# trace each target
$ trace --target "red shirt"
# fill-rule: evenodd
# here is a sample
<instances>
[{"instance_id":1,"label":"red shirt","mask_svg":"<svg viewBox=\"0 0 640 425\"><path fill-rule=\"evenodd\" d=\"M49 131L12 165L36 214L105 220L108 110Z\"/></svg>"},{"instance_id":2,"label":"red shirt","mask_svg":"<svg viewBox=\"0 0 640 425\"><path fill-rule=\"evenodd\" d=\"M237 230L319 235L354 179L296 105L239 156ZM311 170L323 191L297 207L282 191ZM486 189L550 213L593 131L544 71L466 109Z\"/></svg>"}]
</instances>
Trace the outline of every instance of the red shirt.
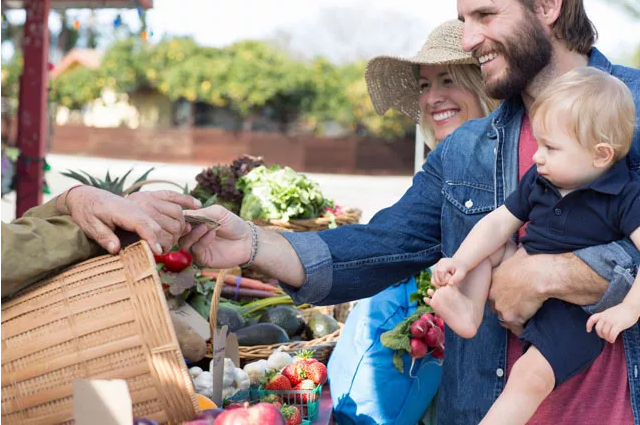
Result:
<instances>
[{"instance_id":1,"label":"red shirt","mask_svg":"<svg viewBox=\"0 0 640 425\"><path fill-rule=\"evenodd\" d=\"M530 425L618 425L633 424L633 418L627 374L627 367L622 340L620 336L614 344L607 343L602 353L588 369L562 384L546 398L528 423ZM532 157L538 147L532 133L528 114L523 118L519 143L519 179L533 165ZM507 356L507 377L512 366L522 353L522 344L515 335L509 333Z\"/></svg>"}]
</instances>

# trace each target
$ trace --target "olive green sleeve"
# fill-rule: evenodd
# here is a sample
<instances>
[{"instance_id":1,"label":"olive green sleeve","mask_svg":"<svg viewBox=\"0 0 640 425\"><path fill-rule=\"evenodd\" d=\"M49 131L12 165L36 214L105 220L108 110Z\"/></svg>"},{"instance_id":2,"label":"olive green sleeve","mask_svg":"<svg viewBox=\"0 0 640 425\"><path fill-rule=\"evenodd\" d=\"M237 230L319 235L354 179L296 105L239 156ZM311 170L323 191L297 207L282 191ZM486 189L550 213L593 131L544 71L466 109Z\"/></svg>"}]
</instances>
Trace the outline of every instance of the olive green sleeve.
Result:
<instances>
[{"instance_id":1,"label":"olive green sleeve","mask_svg":"<svg viewBox=\"0 0 640 425\"><path fill-rule=\"evenodd\" d=\"M55 217L61 215L56 206L57 197L44 204L34 207L25 212L22 216L22 218L32 217L44 219Z\"/></svg>"},{"instance_id":2,"label":"olive green sleeve","mask_svg":"<svg viewBox=\"0 0 640 425\"><path fill-rule=\"evenodd\" d=\"M2 298L13 295L47 273L54 270L105 252L101 247L87 237L78 225L74 223L70 216L58 216L59 212L55 208L55 200L30 210L22 217L9 223L2 223L1 231L2 257L2 273L1 294Z\"/></svg>"}]
</instances>

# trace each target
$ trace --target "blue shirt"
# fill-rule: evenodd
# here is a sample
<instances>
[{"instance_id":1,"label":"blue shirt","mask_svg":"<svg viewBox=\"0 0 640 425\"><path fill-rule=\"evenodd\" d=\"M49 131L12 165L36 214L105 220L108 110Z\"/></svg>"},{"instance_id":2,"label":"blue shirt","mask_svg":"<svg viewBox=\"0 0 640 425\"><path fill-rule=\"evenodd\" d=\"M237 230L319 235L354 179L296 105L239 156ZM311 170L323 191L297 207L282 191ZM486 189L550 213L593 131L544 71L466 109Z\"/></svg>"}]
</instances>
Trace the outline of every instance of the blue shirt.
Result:
<instances>
[{"instance_id":1,"label":"blue shirt","mask_svg":"<svg viewBox=\"0 0 640 425\"><path fill-rule=\"evenodd\" d=\"M516 190L505 201L506 208L522 222L528 222L526 236L520 241L528 253L558 253L569 252L591 246L604 244L621 239L629 235L640 226L640 176L630 172L625 158L615 164L603 176L592 182L569 193L563 197L555 186L537 173L537 166L532 166L523 176Z\"/></svg>"},{"instance_id":2,"label":"blue shirt","mask_svg":"<svg viewBox=\"0 0 640 425\"><path fill-rule=\"evenodd\" d=\"M468 121L443 141L428 157L422 171L414 175L413 184L396 204L377 213L367 225L346 226L319 233L283 233L301 259L306 275L305 281L300 289L283 286L296 302L320 305L335 304L370 296L437 262L443 256L452 256L475 223L488 213L504 203L505 198L515 190L518 180L518 145L522 121L525 111L521 98L517 97L506 101L488 117ZM476 338L464 339L445 331L446 359L443 366L442 383L438 393L438 424L477 425L504 388L506 376L507 332L498 323L496 316L487 308ZM631 242L626 239L604 245L586 248L575 253L610 283L602 301L587 309L602 309L621 302L634 280L640 260L640 255ZM622 333L625 350L631 399L636 425L640 425L640 326L636 325ZM630 89L636 105L636 121L640 123L640 70L612 65L595 47L590 53L589 64L621 79ZM627 160L630 171L640 174L640 126L636 126L633 142Z\"/></svg>"}]
</instances>

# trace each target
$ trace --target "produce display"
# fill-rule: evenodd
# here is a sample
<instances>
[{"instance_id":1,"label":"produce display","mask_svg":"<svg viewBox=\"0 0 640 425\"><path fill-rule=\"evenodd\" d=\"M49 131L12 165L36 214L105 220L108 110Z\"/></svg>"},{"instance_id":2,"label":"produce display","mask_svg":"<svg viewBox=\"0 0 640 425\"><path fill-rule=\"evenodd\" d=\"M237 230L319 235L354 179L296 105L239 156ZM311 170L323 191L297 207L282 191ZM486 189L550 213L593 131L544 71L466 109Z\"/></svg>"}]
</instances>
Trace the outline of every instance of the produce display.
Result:
<instances>
[{"instance_id":1,"label":"produce display","mask_svg":"<svg viewBox=\"0 0 640 425\"><path fill-rule=\"evenodd\" d=\"M214 394L212 362L206 367L203 359L212 349L197 331L173 312L180 311L186 303L208 322L215 285L222 271L195 265L189 253L174 247L170 252L154 257L182 354L191 366L189 370L203 413L189 425L236 424L306 424L318 417L321 390L327 379L326 365L314 358L314 351L302 351L293 356L288 352L304 347L313 347L313 340L325 338L319 348L319 358L326 361L332 348L331 339L342 326L331 315L318 313L303 315L289 296L284 294L277 281L261 275L248 278L240 268L226 271L217 303L216 327L227 326L228 331L236 335L242 360L242 349L256 347L260 354L253 353L242 361L243 368L237 367L228 357L224 361L222 388L223 406L217 406L210 400ZM260 225L268 223L322 219L321 223L313 221L314 230L337 226L336 218L341 217L341 224L357 221L359 216L335 204L333 200L324 197L317 183L288 167L266 166L262 158L243 155L228 165L217 165L205 169L196 176L197 186L192 190L182 189L202 202L203 206L222 205L247 220L253 220ZM94 178L85 172L68 171L66 175L87 184L123 195L137 191L145 184L161 181L148 179L151 168L126 189L125 182L131 170L121 177ZM155 424L149 418L136 418L135 424Z\"/></svg>"}]
</instances>

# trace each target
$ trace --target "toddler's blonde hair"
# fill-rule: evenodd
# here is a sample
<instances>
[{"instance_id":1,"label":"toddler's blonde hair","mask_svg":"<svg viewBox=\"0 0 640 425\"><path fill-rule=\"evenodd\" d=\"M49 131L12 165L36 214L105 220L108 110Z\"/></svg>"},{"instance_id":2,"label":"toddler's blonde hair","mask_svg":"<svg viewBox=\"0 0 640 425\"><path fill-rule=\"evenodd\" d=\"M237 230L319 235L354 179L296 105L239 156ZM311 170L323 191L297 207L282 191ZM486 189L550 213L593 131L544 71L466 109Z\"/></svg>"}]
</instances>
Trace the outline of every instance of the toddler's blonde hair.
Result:
<instances>
[{"instance_id":1,"label":"toddler's blonde hair","mask_svg":"<svg viewBox=\"0 0 640 425\"><path fill-rule=\"evenodd\" d=\"M567 134L589 150L602 142L608 144L614 148L614 162L628 154L631 144L636 123L634 102L631 92L622 81L594 67L581 67L565 74L551 82L537 97L530 110L532 128L545 130L553 119L564 125Z\"/></svg>"}]
</instances>

